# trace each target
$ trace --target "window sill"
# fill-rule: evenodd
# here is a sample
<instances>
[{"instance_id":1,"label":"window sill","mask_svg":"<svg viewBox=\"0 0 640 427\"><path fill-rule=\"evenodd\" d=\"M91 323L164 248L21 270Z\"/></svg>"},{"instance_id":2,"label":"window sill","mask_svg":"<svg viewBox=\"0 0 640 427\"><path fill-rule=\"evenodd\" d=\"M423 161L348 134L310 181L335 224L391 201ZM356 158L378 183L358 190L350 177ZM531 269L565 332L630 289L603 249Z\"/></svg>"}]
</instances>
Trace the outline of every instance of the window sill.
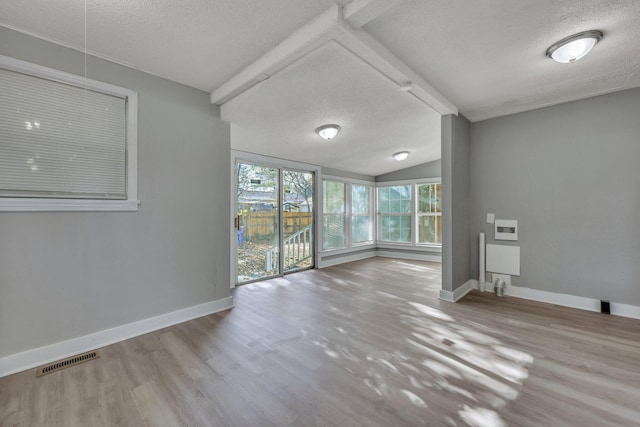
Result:
<instances>
[{"instance_id":1,"label":"window sill","mask_svg":"<svg viewBox=\"0 0 640 427\"><path fill-rule=\"evenodd\" d=\"M31 211L137 211L140 202L136 200L96 200L74 199L39 199L17 198L0 198L0 211L18 212Z\"/></svg>"}]
</instances>

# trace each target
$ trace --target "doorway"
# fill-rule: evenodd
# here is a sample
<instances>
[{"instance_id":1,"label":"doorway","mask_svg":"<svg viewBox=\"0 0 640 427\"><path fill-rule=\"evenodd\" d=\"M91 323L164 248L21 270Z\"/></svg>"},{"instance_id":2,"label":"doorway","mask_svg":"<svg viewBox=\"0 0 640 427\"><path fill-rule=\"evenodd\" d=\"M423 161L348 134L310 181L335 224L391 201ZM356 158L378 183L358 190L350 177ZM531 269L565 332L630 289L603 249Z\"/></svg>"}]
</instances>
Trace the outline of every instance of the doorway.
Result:
<instances>
[{"instance_id":1,"label":"doorway","mask_svg":"<svg viewBox=\"0 0 640 427\"><path fill-rule=\"evenodd\" d=\"M235 176L236 186L234 227L237 235L236 268L235 284L243 284L315 267L314 180L315 172L267 165L254 162L236 160L235 165Z\"/></svg>"}]
</instances>

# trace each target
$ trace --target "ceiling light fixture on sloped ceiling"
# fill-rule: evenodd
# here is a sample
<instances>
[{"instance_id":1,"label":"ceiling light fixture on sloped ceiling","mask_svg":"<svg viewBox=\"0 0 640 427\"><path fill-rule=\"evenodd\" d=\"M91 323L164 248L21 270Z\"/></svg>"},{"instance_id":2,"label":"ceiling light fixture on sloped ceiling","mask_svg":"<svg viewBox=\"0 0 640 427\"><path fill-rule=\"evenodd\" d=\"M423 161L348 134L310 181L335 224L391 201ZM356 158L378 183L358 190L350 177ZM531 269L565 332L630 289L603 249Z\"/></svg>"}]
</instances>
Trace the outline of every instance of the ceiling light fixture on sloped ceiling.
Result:
<instances>
[{"instance_id":1,"label":"ceiling light fixture on sloped ceiling","mask_svg":"<svg viewBox=\"0 0 640 427\"><path fill-rule=\"evenodd\" d=\"M392 155L393 158L398 161L402 161L406 160L409 154L409 151L400 151L402 152L398 152Z\"/></svg>"},{"instance_id":2,"label":"ceiling light fixture on sloped ceiling","mask_svg":"<svg viewBox=\"0 0 640 427\"><path fill-rule=\"evenodd\" d=\"M596 30L588 30L565 38L553 44L547 51L547 56L560 63L572 63L580 59L589 53L592 48L603 38L603 32Z\"/></svg>"},{"instance_id":3,"label":"ceiling light fixture on sloped ceiling","mask_svg":"<svg viewBox=\"0 0 640 427\"><path fill-rule=\"evenodd\" d=\"M335 124L329 124L318 127L315 131L320 137L327 141L332 139L336 137L340 130L340 126Z\"/></svg>"}]
</instances>

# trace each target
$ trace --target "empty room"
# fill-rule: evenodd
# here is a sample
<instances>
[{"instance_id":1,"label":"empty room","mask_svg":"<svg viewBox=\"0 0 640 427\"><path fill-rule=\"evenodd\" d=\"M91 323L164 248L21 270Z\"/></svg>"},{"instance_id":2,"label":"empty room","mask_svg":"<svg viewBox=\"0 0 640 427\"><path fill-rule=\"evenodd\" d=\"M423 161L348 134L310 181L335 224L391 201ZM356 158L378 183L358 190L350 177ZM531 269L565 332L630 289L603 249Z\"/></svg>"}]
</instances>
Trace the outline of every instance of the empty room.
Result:
<instances>
[{"instance_id":1,"label":"empty room","mask_svg":"<svg viewBox=\"0 0 640 427\"><path fill-rule=\"evenodd\" d=\"M0 3L0 426L472 426L636 426L640 424L640 17L640 2L633 0L184 0L180 1L6 0Z\"/></svg>"}]
</instances>

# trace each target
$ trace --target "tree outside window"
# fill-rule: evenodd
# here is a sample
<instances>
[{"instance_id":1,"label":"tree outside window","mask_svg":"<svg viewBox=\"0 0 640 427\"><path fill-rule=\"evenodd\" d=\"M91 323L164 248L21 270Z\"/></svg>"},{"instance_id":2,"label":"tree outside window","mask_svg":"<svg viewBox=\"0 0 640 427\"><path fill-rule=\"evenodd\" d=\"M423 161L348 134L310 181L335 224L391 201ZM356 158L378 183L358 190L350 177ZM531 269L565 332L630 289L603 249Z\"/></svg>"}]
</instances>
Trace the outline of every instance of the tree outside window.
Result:
<instances>
[{"instance_id":1,"label":"tree outside window","mask_svg":"<svg viewBox=\"0 0 640 427\"><path fill-rule=\"evenodd\" d=\"M417 184L418 202L418 207L417 211L418 219L418 244L441 244L442 234L441 190L441 184L437 183L431 184Z\"/></svg>"}]
</instances>

